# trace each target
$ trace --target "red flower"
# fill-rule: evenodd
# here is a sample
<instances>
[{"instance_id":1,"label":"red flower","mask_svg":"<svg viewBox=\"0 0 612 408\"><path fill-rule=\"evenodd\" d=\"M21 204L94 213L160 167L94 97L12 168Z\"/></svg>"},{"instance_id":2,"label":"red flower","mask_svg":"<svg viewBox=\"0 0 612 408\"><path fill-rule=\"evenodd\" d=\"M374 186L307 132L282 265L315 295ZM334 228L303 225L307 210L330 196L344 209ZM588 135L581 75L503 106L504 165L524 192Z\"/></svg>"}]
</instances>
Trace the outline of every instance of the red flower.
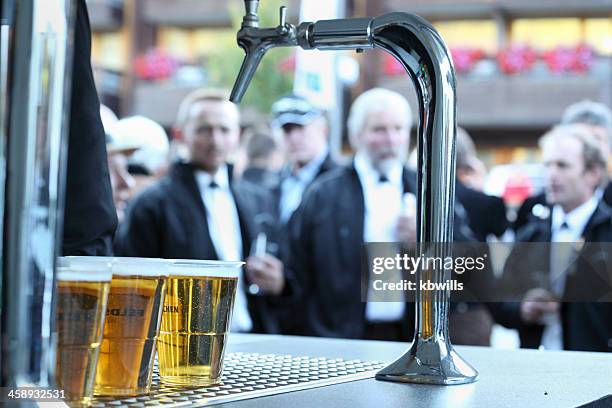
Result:
<instances>
[{"instance_id":1,"label":"red flower","mask_svg":"<svg viewBox=\"0 0 612 408\"><path fill-rule=\"evenodd\" d=\"M484 57L484 53L482 50L471 48L456 48L451 50L452 57L454 66L457 73L466 73L472 70L475 64Z\"/></svg>"},{"instance_id":2,"label":"red flower","mask_svg":"<svg viewBox=\"0 0 612 408\"><path fill-rule=\"evenodd\" d=\"M464 47L451 49L451 54L453 61L454 67L457 73L466 73L470 71L478 61L485 57L484 51L479 49ZM383 71L385 75L392 76L405 74L405 71L400 62L395 59L391 54L384 54L383 61Z\"/></svg>"},{"instance_id":3,"label":"red flower","mask_svg":"<svg viewBox=\"0 0 612 408\"><path fill-rule=\"evenodd\" d=\"M582 44L572 48L561 46L556 47L544 53L544 60L550 71L555 73L568 72L572 72L583 73L589 70L593 63L594 56L594 52L593 48L586 44Z\"/></svg>"},{"instance_id":4,"label":"red flower","mask_svg":"<svg viewBox=\"0 0 612 408\"><path fill-rule=\"evenodd\" d=\"M153 49L142 55L136 56L134 68L136 75L139 79L152 80L164 79L169 77L178 69L179 65L178 61L173 57L161 50Z\"/></svg>"},{"instance_id":5,"label":"red flower","mask_svg":"<svg viewBox=\"0 0 612 408\"><path fill-rule=\"evenodd\" d=\"M515 45L500 51L497 56L497 61L502 72L506 74L515 74L525 72L531 69L537 58L537 53L530 46L524 45Z\"/></svg>"},{"instance_id":6,"label":"red flower","mask_svg":"<svg viewBox=\"0 0 612 408\"><path fill-rule=\"evenodd\" d=\"M289 73L295 71L296 65L296 58L295 53L292 53L291 55L283 59L278 62L277 67L281 72L285 73Z\"/></svg>"},{"instance_id":7,"label":"red flower","mask_svg":"<svg viewBox=\"0 0 612 408\"><path fill-rule=\"evenodd\" d=\"M595 58L595 50L590 45L586 44L581 44L576 47L575 52L575 57L574 62L572 68L575 72L585 72L589 70L592 66Z\"/></svg>"}]
</instances>

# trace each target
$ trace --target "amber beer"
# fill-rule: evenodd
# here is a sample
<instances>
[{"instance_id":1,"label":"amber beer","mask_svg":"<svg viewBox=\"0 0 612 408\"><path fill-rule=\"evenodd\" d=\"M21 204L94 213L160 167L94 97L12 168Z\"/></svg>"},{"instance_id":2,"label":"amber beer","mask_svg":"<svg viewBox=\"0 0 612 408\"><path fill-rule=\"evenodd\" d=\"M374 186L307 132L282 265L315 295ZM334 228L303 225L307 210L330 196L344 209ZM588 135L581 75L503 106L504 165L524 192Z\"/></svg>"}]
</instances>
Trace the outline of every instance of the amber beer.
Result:
<instances>
[{"instance_id":1,"label":"amber beer","mask_svg":"<svg viewBox=\"0 0 612 408\"><path fill-rule=\"evenodd\" d=\"M230 326L233 307L242 262L202 261L178 261L171 265L158 345L159 372L162 383L170 385L189 386L205 386L218 383L221 377L224 352Z\"/></svg>"},{"instance_id":2,"label":"amber beer","mask_svg":"<svg viewBox=\"0 0 612 408\"><path fill-rule=\"evenodd\" d=\"M72 406L89 406L92 398L96 367L100 346L110 284L112 275L109 262L103 258L89 257L67 257L59 259L57 268L56 327L58 338L56 364L56 387L64 391L67 401Z\"/></svg>"},{"instance_id":3,"label":"amber beer","mask_svg":"<svg viewBox=\"0 0 612 408\"><path fill-rule=\"evenodd\" d=\"M126 396L147 394L150 390L156 346L156 341L159 334L162 306L164 301L168 271L168 261L142 258L114 258L112 265L113 276L110 290L103 335L96 375L94 394L98 395L119 396Z\"/></svg>"}]
</instances>

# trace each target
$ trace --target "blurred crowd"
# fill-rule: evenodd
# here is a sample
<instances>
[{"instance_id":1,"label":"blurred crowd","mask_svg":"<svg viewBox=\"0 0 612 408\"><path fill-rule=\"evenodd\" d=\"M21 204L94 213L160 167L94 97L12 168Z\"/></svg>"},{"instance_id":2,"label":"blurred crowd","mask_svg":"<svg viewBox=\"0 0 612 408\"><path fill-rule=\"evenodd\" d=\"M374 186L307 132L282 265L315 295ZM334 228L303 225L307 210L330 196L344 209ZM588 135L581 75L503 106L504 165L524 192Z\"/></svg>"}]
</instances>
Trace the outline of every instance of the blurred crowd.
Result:
<instances>
[{"instance_id":1,"label":"blurred crowd","mask_svg":"<svg viewBox=\"0 0 612 408\"><path fill-rule=\"evenodd\" d=\"M100 111L107 137L108 164L119 224L114 243L114 254L120 256L197 259L240 260L246 261L236 299L232 330L239 331L387 340L411 340L415 312L404 299L388 302L361 302L366 275L362 274L364 242L389 242L405 248L417 242L416 153L409 154L410 131L414 124L409 103L401 94L377 87L358 96L351 105L346 126L353 155L347 158L334 157L329 149L327 115L300 95L288 94L274 102L267 122L241 130L239 110L222 90L198 89L183 100L170 136L161 126L141 115L119 119L105 106ZM454 238L456 242L612 242L612 190L608 172L612 140L612 114L609 108L593 101L582 101L568 107L558 124L541 136L540 146L545 188L523 202L520 208L508 209L502 198L482 192L488 172L469 134L460 127L457 132ZM581 283L567 278L560 287L533 287L514 302L452 302L450 313L450 337L457 344L489 345L494 322L519 331L522 347L602 351L612 351L612 303L596 302L561 303L562 293ZM553 273L552 253L548 268Z\"/></svg>"}]
</instances>

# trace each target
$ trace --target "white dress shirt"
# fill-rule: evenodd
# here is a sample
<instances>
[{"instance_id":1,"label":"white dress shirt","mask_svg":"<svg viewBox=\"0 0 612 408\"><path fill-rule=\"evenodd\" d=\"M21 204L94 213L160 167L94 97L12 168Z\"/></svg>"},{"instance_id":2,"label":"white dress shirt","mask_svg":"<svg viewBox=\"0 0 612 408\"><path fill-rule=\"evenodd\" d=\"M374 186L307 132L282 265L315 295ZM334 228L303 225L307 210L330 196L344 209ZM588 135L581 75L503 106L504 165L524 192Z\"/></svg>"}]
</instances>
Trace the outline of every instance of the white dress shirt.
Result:
<instances>
[{"instance_id":1,"label":"white dress shirt","mask_svg":"<svg viewBox=\"0 0 612 408\"><path fill-rule=\"evenodd\" d=\"M598 206L599 197L595 195L587 201L567 214L563 210L559 205L553 206L551 225L551 243L557 243L567 242L572 243L580 242L588 222ZM558 297L562 296L565 288L566 274L572 258L572 253L570 245L551 245L550 276L551 291ZM560 314L556 313L544 316L543 322L545 326L541 342L541 346L548 350L563 350L563 335Z\"/></svg>"},{"instance_id":2,"label":"white dress shirt","mask_svg":"<svg viewBox=\"0 0 612 408\"><path fill-rule=\"evenodd\" d=\"M206 211L209 235L219 259L225 261L241 261L243 257L242 239L238 211L230 187L227 166L223 166L213 175L203 171L196 171L195 176ZM252 328L252 321L249 315L246 296L243 289L244 283L244 277L242 272L239 277L231 326L232 331L249 332Z\"/></svg>"},{"instance_id":3,"label":"white dress shirt","mask_svg":"<svg viewBox=\"0 0 612 408\"><path fill-rule=\"evenodd\" d=\"M390 168L387 174L382 175L372 167L368 158L362 154L357 154L354 161L354 165L362 187L364 199L364 234L363 239L365 243L372 242L397 242L396 231L398 219L402 212L403 194L403 167L400 163ZM405 302L367 302L366 307L366 320L370 322L388 322L401 320L404 314ZM381 176L385 176L388 181L380 182ZM397 252L397 248L394 253L389 256L394 256Z\"/></svg>"}]
</instances>

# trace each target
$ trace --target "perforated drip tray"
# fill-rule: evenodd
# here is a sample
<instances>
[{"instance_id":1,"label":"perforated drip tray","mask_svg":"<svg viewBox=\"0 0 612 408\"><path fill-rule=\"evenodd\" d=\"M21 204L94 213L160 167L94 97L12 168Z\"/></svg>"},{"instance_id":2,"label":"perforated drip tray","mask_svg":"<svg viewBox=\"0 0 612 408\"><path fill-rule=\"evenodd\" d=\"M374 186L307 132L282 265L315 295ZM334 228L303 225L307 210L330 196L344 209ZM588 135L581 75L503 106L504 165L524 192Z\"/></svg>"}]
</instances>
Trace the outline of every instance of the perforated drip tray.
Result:
<instances>
[{"instance_id":1,"label":"perforated drip tray","mask_svg":"<svg viewBox=\"0 0 612 408\"><path fill-rule=\"evenodd\" d=\"M101 398L94 400L93 407L97 408L122 406L135 407L161 406L168 407L204 406L265 396L370 378L385 365L378 362L367 362L356 360L351 360L304 357L295 357L288 355L245 353L226 354L224 367L222 384L210 387L194 388L179 388L160 385L157 372L154 373L151 393L147 396L118 399Z\"/></svg>"}]
</instances>

